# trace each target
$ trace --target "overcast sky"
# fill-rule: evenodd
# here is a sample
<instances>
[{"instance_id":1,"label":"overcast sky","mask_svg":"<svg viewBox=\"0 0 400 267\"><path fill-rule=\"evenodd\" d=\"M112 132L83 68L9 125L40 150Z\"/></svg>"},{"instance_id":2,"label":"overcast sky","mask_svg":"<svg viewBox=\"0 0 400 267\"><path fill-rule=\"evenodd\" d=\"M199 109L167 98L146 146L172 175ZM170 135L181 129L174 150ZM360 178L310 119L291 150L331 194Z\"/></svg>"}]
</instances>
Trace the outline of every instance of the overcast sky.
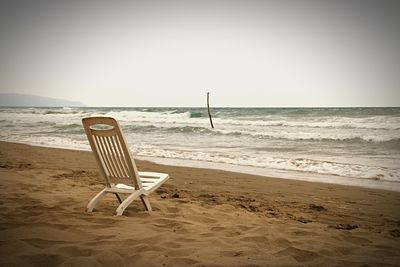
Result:
<instances>
[{"instance_id":1,"label":"overcast sky","mask_svg":"<svg viewBox=\"0 0 400 267\"><path fill-rule=\"evenodd\" d=\"M267 107L290 106L400 106L400 1L368 0L319 1L145 1L0 1L0 93L25 93L81 101L90 106L205 106L206 91L211 91L211 102L213 106L252 106Z\"/></svg>"}]
</instances>

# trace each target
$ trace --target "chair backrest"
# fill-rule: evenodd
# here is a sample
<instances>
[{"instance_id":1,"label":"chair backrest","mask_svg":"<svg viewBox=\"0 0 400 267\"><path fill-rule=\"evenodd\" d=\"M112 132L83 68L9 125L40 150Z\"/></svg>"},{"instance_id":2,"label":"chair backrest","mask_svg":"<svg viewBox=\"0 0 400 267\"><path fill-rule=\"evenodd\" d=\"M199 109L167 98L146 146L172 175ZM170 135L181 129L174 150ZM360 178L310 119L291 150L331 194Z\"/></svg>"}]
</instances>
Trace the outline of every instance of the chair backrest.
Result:
<instances>
[{"instance_id":1,"label":"chair backrest","mask_svg":"<svg viewBox=\"0 0 400 267\"><path fill-rule=\"evenodd\" d=\"M102 175L105 179L108 187L120 182L133 185L137 189L143 188L138 173L137 168L118 122L114 118L108 117L89 117L81 119L92 150L94 154Z\"/></svg>"}]
</instances>

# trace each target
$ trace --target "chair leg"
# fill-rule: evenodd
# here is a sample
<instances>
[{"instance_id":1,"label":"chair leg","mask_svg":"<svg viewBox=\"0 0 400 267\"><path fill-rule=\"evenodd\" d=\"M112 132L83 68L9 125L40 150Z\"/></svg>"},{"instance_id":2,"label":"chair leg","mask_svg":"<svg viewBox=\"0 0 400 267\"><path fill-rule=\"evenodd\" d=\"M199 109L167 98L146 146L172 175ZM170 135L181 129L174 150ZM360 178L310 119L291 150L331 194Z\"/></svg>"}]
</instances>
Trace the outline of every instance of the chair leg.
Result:
<instances>
[{"instance_id":1,"label":"chair leg","mask_svg":"<svg viewBox=\"0 0 400 267\"><path fill-rule=\"evenodd\" d=\"M126 208L127 208L132 201L138 197L139 197L142 192L140 191L135 191L135 192L128 196L119 206L116 211L116 216L121 216Z\"/></svg>"},{"instance_id":2,"label":"chair leg","mask_svg":"<svg viewBox=\"0 0 400 267\"><path fill-rule=\"evenodd\" d=\"M148 198L149 197L145 195L141 195L140 197L142 202L145 207L146 211L150 212L148 213L152 212L152 208L150 204L150 202Z\"/></svg>"},{"instance_id":3,"label":"chair leg","mask_svg":"<svg viewBox=\"0 0 400 267\"><path fill-rule=\"evenodd\" d=\"M121 194L115 193L114 193L120 204L124 201L122 200L123 198L119 195Z\"/></svg>"},{"instance_id":4,"label":"chair leg","mask_svg":"<svg viewBox=\"0 0 400 267\"><path fill-rule=\"evenodd\" d=\"M93 198L91 200L88 204L87 207L87 212L92 212L94 208L97 203L107 192L106 193L106 188L101 191Z\"/></svg>"}]
</instances>

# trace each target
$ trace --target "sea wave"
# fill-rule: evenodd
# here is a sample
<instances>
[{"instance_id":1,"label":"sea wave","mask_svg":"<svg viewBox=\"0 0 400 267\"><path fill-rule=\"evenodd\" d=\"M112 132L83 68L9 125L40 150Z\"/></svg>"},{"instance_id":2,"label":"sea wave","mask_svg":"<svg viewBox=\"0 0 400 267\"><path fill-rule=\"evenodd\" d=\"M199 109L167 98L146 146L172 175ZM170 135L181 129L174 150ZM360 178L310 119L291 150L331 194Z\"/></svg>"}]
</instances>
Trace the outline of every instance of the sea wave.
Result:
<instances>
[{"instance_id":1,"label":"sea wave","mask_svg":"<svg viewBox=\"0 0 400 267\"><path fill-rule=\"evenodd\" d=\"M216 125L218 124L225 125L260 126L267 126L272 127L276 126L283 127L314 128L332 128L355 129L377 129L400 130L400 117L387 117L383 116L381 117L353 118L326 117L312 118L300 120L291 118L266 120L251 120L223 119L219 118L214 120Z\"/></svg>"},{"instance_id":2,"label":"sea wave","mask_svg":"<svg viewBox=\"0 0 400 267\"><path fill-rule=\"evenodd\" d=\"M375 143L387 142L400 141L399 134L397 133L373 133L369 132L365 133L359 132L313 132L307 131L300 132L279 130L281 131L264 131L260 132L254 131L239 131L235 130L231 131L227 130L215 130L218 132L223 134L232 135L247 135L259 138L267 139L296 140L334 141L363 142L377 142Z\"/></svg>"},{"instance_id":3,"label":"sea wave","mask_svg":"<svg viewBox=\"0 0 400 267\"><path fill-rule=\"evenodd\" d=\"M151 157L182 159L200 161L207 161L217 163L223 163L237 165L266 168L282 170L295 171L323 174L363 179L380 180L395 182L400 182L400 169L395 169L384 167L363 165L359 164L350 164L328 161L324 161L302 158L294 158L271 157L264 155L253 155L225 153L219 152L217 153L173 150L167 150L147 145L142 147L138 146L132 147L138 156Z\"/></svg>"},{"instance_id":4,"label":"sea wave","mask_svg":"<svg viewBox=\"0 0 400 267\"><path fill-rule=\"evenodd\" d=\"M273 116L267 115L262 118L249 116L238 118L222 117L220 114L220 117L214 117L213 121L215 125L260 126L268 126L314 128L333 128L356 129L377 129L400 130L400 117L386 116L375 116L359 118L329 116L319 117L305 117L300 119L296 117ZM149 122L172 122L184 124L208 124L208 116L205 112L193 111L174 111L157 112L129 111L112 111L103 115L114 117L124 121L133 123L146 121Z\"/></svg>"},{"instance_id":5,"label":"sea wave","mask_svg":"<svg viewBox=\"0 0 400 267\"><path fill-rule=\"evenodd\" d=\"M400 142L400 129L356 129L358 130L339 128L321 128L276 126L240 125L229 122L224 124L218 124L222 120L213 121L216 128L211 129L208 119L193 123L190 121L190 113L178 113L172 114L168 113L146 116L135 115L133 122L132 119L132 112L119 114L119 119L124 130L127 133L133 132L140 133L154 132L159 131L168 134L182 133L186 134L220 136L240 136L258 139L291 140L327 141L348 142L352 142L356 143L363 142L383 143L388 142ZM77 128L81 128L81 116L74 114L65 114L61 116L50 114L45 115L41 114L32 115L20 114L16 116L4 116L4 114L0 114L0 122L3 128L12 128L14 125L20 127L33 127L38 131L41 126L43 131L50 132L60 132L67 133L71 131L77 132ZM113 112L109 112L103 115L116 117Z\"/></svg>"},{"instance_id":6,"label":"sea wave","mask_svg":"<svg viewBox=\"0 0 400 267\"><path fill-rule=\"evenodd\" d=\"M257 127L277 127L300 128L331 129L369 129L400 130L400 116L383 115L375 116L354 117L332 116L301 116L283 113L279 114L265 114L264 116L247 114L238 114L237 110L229 112L215 112L213 122L216 127L235 126L244 127L248 126ZM79 119L86 116L109 116L128 123L142 122L157 123L171 123L180 124L188 126L197 126L208 125L208 115L206 110L196 109L197 110L179 109L166 109L162 110L154 108L145 108L138 110L103 108L94 109L88 108L34 108L4 109L0 109L0 119L9 117L16 118L29 119L29 116L36 121L39 117L42 120L57 120L57 116L63 119L67 116L71 118L75 117Z\"/></svg>"},{"instance_id":7,"label":"sea wave","mask_svg":"<svg viewBox=\"0 0 400 267\"><path fill-rule=\"evenodd\" d=\"M109 111L102 116L113 117L121 121L129 122L133 123L134 122L179 122L181 123L186 122L190 119L190 112L176 113L174 111L156 112L129 111Z\"/></svg>"},{"instance_id":8,"label":"sea wave","mask_svg":"<svg viewBox=\"0 0 400 267\"><path fill-rule=\"evenodd\" d=\"M181 133L198 134L236 136L244 136L253 137L259 139L268 139L289 140L332 141L361 142L373 142L377 143L390 142L400 142L400 130L390 131L384 130L365 130L359 131L327 129L323 131L315 131L311 129L298 129L284 128L284 127L276 129L270 128L251 128L245 127L239 128L233 127L217 128L211 129L209 125L199 126L180 126L175 123L151 124L140 122L136 122L136 124L130 124L123 127L128 131L134 131L138 132L143 131L160 131L168 133Z\"/></svg>"},{"instance_id":9,"label":"sea wave","mask_svg":"<svg viewBox=\"0 0 400 267\"><path fill-rule=\"evenodd\" d=\"M199 112L191 111L190 114L190 118L198 118L205 117L205 114L203 112Z\"/></svg>"}]
</instances>

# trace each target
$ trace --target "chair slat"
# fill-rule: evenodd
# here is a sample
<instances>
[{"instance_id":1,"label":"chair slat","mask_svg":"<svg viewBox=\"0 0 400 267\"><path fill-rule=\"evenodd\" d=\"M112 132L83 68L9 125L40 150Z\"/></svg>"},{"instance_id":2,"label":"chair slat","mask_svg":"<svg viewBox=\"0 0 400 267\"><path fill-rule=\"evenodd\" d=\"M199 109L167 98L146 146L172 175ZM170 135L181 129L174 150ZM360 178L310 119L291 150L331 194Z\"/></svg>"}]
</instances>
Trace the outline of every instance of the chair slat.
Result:
<instances>
[{"instance_id":1,"label":"chair slat","mask_svg":"<svg viewBox=\"0 0 400 267\"><path fill-rule=\"evenodd\" d=\"M123 151L121 141L117 134L117 136L114 137L117 139L117 148L121 157L122 164L125 170L125 172L127 175L128 176L132 176L132 174L130 170L129 169L127 162L126 163L127 158Z\"/></svg>"},{"instance_id":2,"label":"chair slat","mask_svg":"<svg viewBox=\"0 0 400 267\"><path fill-rule=\"evenodd\" d=\"M98 136L99 141L101 145L102 150L102 154L105 159L106 164L110 171L110 176L115 177L117 177L116 173L114 171L112 164L108 155L108 153L106 145L104 138L105 137Z\"/></svg>"},{"instance_id":3,"label":"chair slat","mask_svg":"<svg viewBox=\"0 0 400 267\"><path fill-rule=\"evenodd\" d=\"M111 137L111 138L113 142L113 148L114 148L117 160L118 163L121 171L124 177L129 177L129 174L126 169L123 162L123 158L124 156L119 149L119 141L117 137L118 136L116 136Z\"/></svg>"},{"instance_id":4,"label":"chair slat","mask_svg":"<svg viewBox=\"0 0 400 267\"><path fill-rule=\"evenodd\" d=\"M102 145L100 141L98 136L94 135L92 135L93 139L97 149L97 154L98 154L103 166L103 168L107 176L111 176L111 171L108 165L107 159L104 157L104 153L102 147Z\"/></svg>"},{"instance_id":5,"label":"chair slat","mask_svg":"<svg viewBox=\"0 0 400 267\"><path fill-rule=\"evenodd\" d=\"M103 140L106 150L106 155L109 159L110 165L114 173L114 177L116 177L116 178L120 176L117 170L117 168L114 161L113 156L111 152L111 148L107 137L103 137L102 136Z\"/></svg>"},{"instance_id":6,"label":"chair slat","mask_svg":"<svg viewBox=\"0 0 400 267\"><path fill-rule=\"evenodd\" d=\"M113 141L112 136L108 136L110 137L105 137L107 141L111 153L110 156L112 159L113 160L116 172L117 173L119 178L125 178L125 177L122 171L118 161L115 149L115 145Z\"/></svg>"}]
</instances>

